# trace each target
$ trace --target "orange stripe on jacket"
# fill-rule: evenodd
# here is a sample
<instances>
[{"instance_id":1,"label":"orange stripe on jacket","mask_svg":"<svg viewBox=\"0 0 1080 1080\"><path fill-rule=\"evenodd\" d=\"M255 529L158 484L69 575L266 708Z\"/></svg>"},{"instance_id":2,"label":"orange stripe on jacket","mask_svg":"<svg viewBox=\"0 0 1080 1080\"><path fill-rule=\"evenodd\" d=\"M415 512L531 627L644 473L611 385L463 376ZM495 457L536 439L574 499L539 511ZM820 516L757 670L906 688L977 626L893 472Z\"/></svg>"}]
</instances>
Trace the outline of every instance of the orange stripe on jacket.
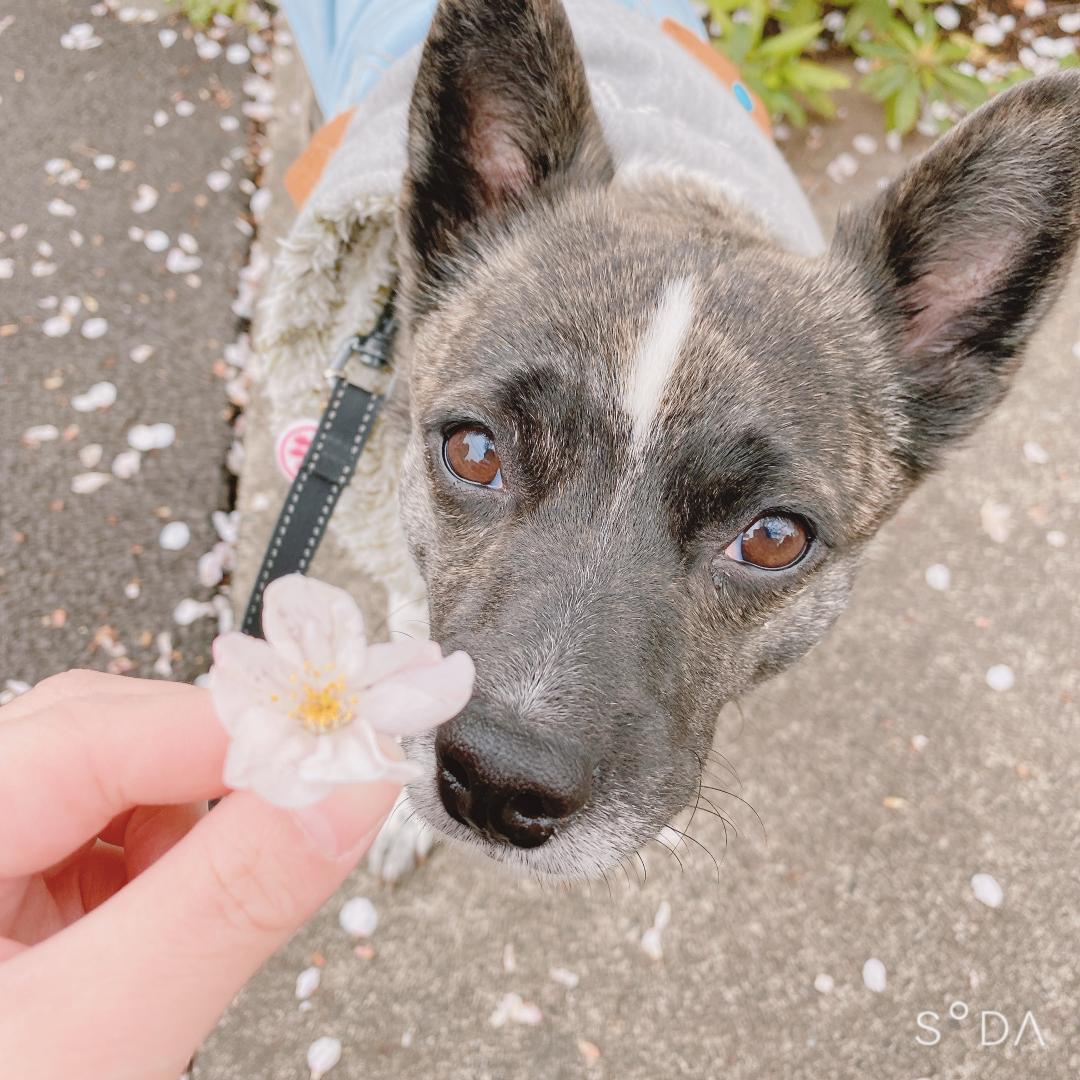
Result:
<instances>
[{"instance_id":1,"label":"orange stripe on jacket","mask_svg":"<svg viewBox=\"0 0 1080 1080\"><path fill-rule=\"evenodd\" d=\"M739 71L728 59L682 24L670 18L665 18L661 23L661 29L689 54L710 69L724 85L731 89L736 98L747 110L752 118L771 140L772 136L771 122L764 105L742 80Z\"/></svg>"},{"instance_id":2,"label":"orange stripe on jacket","mask_svg":"<svg viewBox=\"0 0 1080 1080\"><path fill-rule=\"evenodd\" d=\"M330 159L343 141L348 125L357 109L352 107L333 118L316 132L303 152L288 168L284 177L284 185L295 206L299 209L311 194L321 177Z\"/></svg>"}]
</instances>

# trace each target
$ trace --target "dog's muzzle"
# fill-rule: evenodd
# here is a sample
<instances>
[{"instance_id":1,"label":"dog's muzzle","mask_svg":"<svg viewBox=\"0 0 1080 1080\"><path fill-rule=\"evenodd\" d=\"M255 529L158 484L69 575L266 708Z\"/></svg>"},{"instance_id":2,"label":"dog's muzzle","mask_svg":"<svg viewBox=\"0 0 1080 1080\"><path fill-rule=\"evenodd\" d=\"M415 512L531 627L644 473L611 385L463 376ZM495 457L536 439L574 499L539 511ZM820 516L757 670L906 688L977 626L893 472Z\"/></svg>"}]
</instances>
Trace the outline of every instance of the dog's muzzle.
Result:
<instances>
[{"instance_id":1,"label":"dog's muzzle","mask_svg":"<svg viewBox=\"0 0 1080 1080\"><path fill-rule=\"evenodd\" d=\"M582 746L548 732L530 731L518 721L495 717L486 707L472 703L462 715L438 729L435 742L437 783L441 801L451 817L494 842L528 849L542 845L588 803L591 792L592 767Z\"/></svg>"}]
</instances>

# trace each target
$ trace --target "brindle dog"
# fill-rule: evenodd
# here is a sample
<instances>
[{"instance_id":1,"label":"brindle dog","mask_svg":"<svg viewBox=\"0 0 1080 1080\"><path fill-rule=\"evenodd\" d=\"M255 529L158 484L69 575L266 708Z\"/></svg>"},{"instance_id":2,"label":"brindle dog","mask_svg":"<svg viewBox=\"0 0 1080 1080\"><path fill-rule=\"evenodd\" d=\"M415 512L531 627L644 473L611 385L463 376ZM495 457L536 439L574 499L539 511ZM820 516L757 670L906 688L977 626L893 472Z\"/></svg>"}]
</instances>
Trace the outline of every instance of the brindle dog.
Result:
<instances>
[{"instance_id":1,"label":"brindle dog","mask_svg":"<svg viewBox=\"0 0 1080 1080\"><path fill-rule=\"evenodd\" d=\"M432 637L477 661L476 695L458 718L408 747L430 770L410 793L419 814L438 830L526 871L569 878L598 873L655 836L695 793L720 707L804 655L842 613L863 549L914 487L1004 396L1032 331L1060 289L1080 231L1080 71L1031 81L1000 95L953 130L870 203L842 216L829 253L817 259L789 254L716 187L678 175L620 173L613 163L560 0L442 0L426 45L411 106L408 165L400 216L401 312L399 421L409 427L400 500L412 553L427 583Z\"/></svg>"}]
</instances>

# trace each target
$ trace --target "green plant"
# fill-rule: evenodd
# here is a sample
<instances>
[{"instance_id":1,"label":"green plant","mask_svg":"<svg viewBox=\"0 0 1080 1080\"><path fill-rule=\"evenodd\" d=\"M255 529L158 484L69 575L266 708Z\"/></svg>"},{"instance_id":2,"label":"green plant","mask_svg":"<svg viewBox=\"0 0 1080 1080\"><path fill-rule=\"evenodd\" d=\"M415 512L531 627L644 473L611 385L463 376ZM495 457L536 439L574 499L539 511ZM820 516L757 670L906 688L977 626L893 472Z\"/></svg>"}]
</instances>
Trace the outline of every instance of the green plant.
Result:
<instances>
[{"instance_id":1,"label":"green plant","mask_svg":"<svg viewBox=\"0 0 1080 1080\"><path fill-rule=\"evenodd\" d=\"M246 14L247 0L173 0L180 8L183 13L195 26L204 27L211 23L215 15L224 15L238 22L244 21Z\"/></svg>"},{"instance_id":2,"label":"green plant","mask_svg":"<svg viewBox=\"0 0 1080 1080\"><path fill-rule=\"evenodd\" d=\"M941 0L707 0L716 45L734 63L773 117L802 127L811 114L830 118L835 112L834 92L851 86L851 78L836 66L821 62L856 57L863 74L856 87L882 104L888 129L905 133L911 130L929 105L945 124L950 117L979 105L993 91L1029 75L1019 64L1003 65L1008 56L994 54L963 32L941 30L933 15ZM1008 73L985 79L971 73L992 59ZM1080 64L1074 53L1061 66ZM962 17L952 8L956 23Z\"/></svg>"},{"instance_id":3,"label":"green plant","mask_svg":"<svg viewBox=\"0 0 1080 1080\"><path fill-rule=\"evenodd\" d=\"M759 96L771 115L803 125L809 111L830 117L835 110L831 93L851 85L845 74L804 56L824 31L822 4L814 0L794 0L793 4L774 0L709 0L710 11L718 39L717 45L739 69L744 79Z\"/></svg>"},{"instance_id":4,"label":"green plant","mask_svg":"<svg viewBox=\"0 0 1080 1080\"><path fill-rule=\"evenodd\" d=\"M853 48L859 55L876 61L876 67L861 80L859 88L883 104L888 128L905 133L915 126L924 102L938 101L968 109L976 107L989 97L988 84L957 69L957 63L971 60L975 43L966 35L955 33L943 38L929 13L925 13L910 23L898 17L891 17L875 40L854 42Z\"/></svg>"}]
</instances>

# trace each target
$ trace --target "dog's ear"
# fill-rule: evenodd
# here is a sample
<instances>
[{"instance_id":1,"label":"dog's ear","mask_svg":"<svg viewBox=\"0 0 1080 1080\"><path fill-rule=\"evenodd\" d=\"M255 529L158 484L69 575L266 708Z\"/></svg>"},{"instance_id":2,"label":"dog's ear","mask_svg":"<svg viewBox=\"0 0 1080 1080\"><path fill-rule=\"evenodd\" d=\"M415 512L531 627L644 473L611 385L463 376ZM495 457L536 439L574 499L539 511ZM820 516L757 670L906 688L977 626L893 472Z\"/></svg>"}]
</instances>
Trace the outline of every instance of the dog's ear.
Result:
<instances>
[{"instance_id":1,"label":"dog's ear","mask_svg":"<svg viewBox=\"0 0 1080 1080\"><path fill-rule=\"evenodd\" d=\"M584 68L561 0L440 0L421 59L409 116L408 153L400 225L406 287L435 288L449 276L455 258L462 254L476 225L493 223L557 184L606 184L614 167L590 99Z\"/></svg>"},{"instance_id":2,"label":"dog's ear","mask_svg":"<svg viewBox=\"0 0 1080 1080\"><path fill-rule=\"evenodd\" d=\"M945 443L972 430L1003 396L1026 343L1068 272L1080 228L1080 72L1067 72L1025 83L995 98L942 139L873 202L840 220L832 254L846 267L856 266L891 330L908 421L908 436L899 453L914 477L934 466Z\"/></svg>"}]
</instances>

